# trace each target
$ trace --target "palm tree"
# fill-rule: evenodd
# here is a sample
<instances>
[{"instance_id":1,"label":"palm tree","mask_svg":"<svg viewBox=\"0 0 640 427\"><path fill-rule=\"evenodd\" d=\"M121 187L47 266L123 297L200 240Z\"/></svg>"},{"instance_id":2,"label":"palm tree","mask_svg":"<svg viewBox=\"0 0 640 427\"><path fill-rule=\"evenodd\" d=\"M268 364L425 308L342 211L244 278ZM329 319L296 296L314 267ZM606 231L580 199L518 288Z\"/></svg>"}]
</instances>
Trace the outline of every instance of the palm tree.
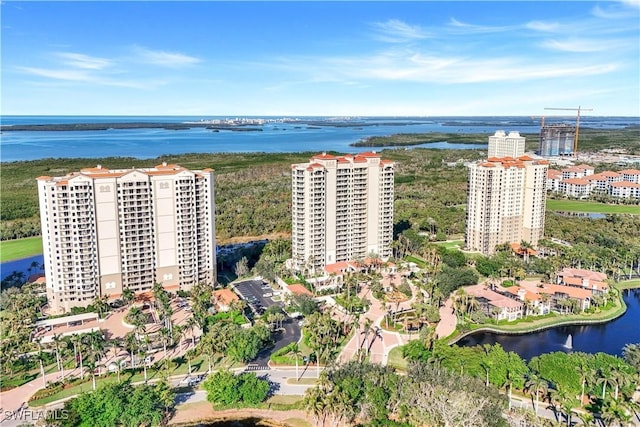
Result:
<instances>
[{"instance_id":1,"label":"palm tree","mask_svg":"<svg viewBox=\"0 0 640 427\"><path fill-rule=\"evenodd\" d=\"M585 387L587 382L591 377L593 370L585 363L581 361L575 368L578 373L580 377L581 385L580 406L582 406L584 401Z\"/></svg>"},{"instance_id":2,"label":"palm tree","mask_svg":"<svg viewBox=\"0 0 640 427\"><path fill-rule=\"evenodd\" d=\"M103 313L107 311L109 307L108 301L108 297L106 296L96 296L92 304L94 308L98 313L100 318L104 317L103 316Z\"/></svg>"},{"instance_id":3,"label":"palm tree","mask_svg":"<svg viewBox=\"0 0 640 427\"><path fill-rule=\"evenodd\" d=\"M84 379L83 353L83 351L84 343L81 335L76 334L71 337L74 347L74 353L78 355L79 359L81 378Z\"/></svg>"},{"instance_id":4,"label":"palm tree","mask_svg":"<svg viewBox=\"0 0 640 427\"><path fill-rule=\"evenodd\" d=\"M295 343L291 351L295 358L296 368L296 382L299 382L299 371L298 358L301 354L301 352L297 343Z\"/></svg>"},{"instance_id":5,"label":"palm tree","mask_svg":"<svg viewBox=\"0 0 640 427\"><path fill-rule=\"evenodd\" d=\"M303 400L303 404L306 412L311 413L315 424L324 426L328 410L327 392L318 387L314 387L308 389Z\"/></svg>"},{"instance_id":6,"label":"palm tree","mask_svg":"<svg viewBox=\"0 0 640 427\"><path fill-rule=\"evenodd\" d=\"M122 294L122 298L126 305L129 306L134 302L135 298L135 294L131 288L127 287L125 289L124 287Z\"/></svg>"},{"instance_id":7,"label":"palm tree","mask_svg":"<svg viewBox=\"0 0 640 427\"><path fill-rule=\"evenodd\" d=\"M607 385L613 385L613 382L610 369L605 368L601 368L597 373L598 377L596 381L597 385L602 384L602 395L601 399L604 401L605 400L606 390Z\"/></svg>"},{"instance_id":8,"label":"palm tree","mask_svg":"<svg viewBox=\"0 0 640 427\"><path fill-rule=\"evenodd\" d=\"M195 351L192 347L192 349L190 349L185 352L185 356L188 362L188 371L189 375L190 375L192 371L191 360L195 355Z\"/></svg>"},{"instance_id":9,"label":"palm tree","mask_svg":"<svg viewBox=\"0 0 640 427\"><path fill-rule=\"evenodd\" d=\"M53 337L53 341L56 353L56 356L57 367L61 372L62 378L63 380L65 375L64 370L64 363L61 356L61 349L60 345L62 340L61 336L59 334L55 334Z\"/></svg>"},{"instance_id":10,"label":"palm tree","mask_svg":"<svg viewBox=\"0 0 640 427\"><path fill-rule=\"evenodd\" d=\"M131 367L135 369L135 363L134 354L137 350L139 346L139 342L134 332L130 332L126 334L124 339L125 349L129 352L131 361Z\"/></svg>"},{"instance_id":11,"label":"palm tree","mask_svg":"<svg viewBox=\"0 0 640 427\"><path fill-rule=\"evenodd\" d=\"M41 374L42 376L43 383L43 387L46 387L46 380L43 361L44 361L44 356L43 354L41 342L42 338L39 338L35 340L38 347L38 351L37 360L39 361Z\"/></svg>"},{"instance_id":12,"label":"palm tree","mask_svg":"<svg viewBox=\"0 0 640 427\"><path fill-rule=\"evenodd\" d=\"M541 392L544 394L548 391L548 382L534 373L530 373L527 380L525 384L525 388L529 390L530 394L535 394L535 402L534 411L536 415L538 414L539 402L539 396Z\"/></svg>"}]
</instances>

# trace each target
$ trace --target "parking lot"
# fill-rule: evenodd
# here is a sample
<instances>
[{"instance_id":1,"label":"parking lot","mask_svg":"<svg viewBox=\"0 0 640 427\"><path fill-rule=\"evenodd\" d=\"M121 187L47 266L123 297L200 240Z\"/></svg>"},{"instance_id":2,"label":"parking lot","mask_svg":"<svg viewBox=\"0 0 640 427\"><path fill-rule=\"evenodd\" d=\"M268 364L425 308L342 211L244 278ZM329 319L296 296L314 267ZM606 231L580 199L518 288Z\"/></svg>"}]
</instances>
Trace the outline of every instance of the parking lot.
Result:
<instances>
[{"instance_id":1,"label":"parking lot","mask_svg":"<svg viewBox=\"0 0 640 427\"><path fill-rule=\"evenodd\" d=\"M242 299L246 301L248 305L254 313L263 314L268 307L272 305L276 305L283 306L282 302L276 302L272 300L274 290L262 281L263 280L246 280L233 285L236 291Z\"/></svg>"}]
</instances>

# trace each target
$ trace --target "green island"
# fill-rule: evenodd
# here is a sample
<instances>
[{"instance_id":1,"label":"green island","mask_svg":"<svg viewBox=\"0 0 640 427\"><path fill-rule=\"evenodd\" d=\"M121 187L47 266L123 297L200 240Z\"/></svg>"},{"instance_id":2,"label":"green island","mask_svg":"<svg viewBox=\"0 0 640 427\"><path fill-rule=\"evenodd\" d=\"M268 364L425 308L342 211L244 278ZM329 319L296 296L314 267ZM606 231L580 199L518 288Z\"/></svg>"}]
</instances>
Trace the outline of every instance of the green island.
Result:
<instances>
[{"instance_id":1,"label":"green island","mask_svg":"<svg viewBox=\"0 0 640 427\"><path fill-rule=\"evenodd\" d=\"M404 133L385 136L371 136L349 145L356 147L395 147L412 146L439 142L443 142L465 144L487 144L487 135L479 134L465 134L432 132L419 134L409 133Z\"/></svg>"},{"instance_id":2,"label":"green island","mask_svg":"<svg viewBox=\"0 0 640 427\"><path fill-rule=\"evenodd\" d=\"M488 137L493 133L445 133L432 132L428 133L403 133L384 136L372 136L350 144L355 147L407 147L439 142L443 142L463 144L488 144ZM601 149L619 149L630 154L640 154L640 128L636 126L631 126L618 130L609 130L589 128L580 128L580 151L597 151ZM538 134L520 134L526 138L526 150L532 151L538 149Z\"/></svg>"}]
</instances>

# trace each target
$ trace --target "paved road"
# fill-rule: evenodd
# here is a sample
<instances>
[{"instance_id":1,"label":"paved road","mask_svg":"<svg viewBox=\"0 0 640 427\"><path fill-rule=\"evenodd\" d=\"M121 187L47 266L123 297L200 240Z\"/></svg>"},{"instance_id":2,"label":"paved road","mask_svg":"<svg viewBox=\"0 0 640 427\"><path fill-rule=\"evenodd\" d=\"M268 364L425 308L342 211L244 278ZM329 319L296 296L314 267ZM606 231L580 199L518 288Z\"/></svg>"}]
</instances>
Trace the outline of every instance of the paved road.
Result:
<instances>
[{"instance_id":1,"label":"paved road","mask_svg":"<svg viewBox=\"0 0 640 427\"><path fill-rule=\"evenodd\" d=\"M296 320L288 318L283 322L283 328L275 334L276 341L274 346L261 351L256 358L250 363L260 366L267 366L272 353L290 344L299 341L301 337L301 329Z\"/></svg>"}]
</instances>

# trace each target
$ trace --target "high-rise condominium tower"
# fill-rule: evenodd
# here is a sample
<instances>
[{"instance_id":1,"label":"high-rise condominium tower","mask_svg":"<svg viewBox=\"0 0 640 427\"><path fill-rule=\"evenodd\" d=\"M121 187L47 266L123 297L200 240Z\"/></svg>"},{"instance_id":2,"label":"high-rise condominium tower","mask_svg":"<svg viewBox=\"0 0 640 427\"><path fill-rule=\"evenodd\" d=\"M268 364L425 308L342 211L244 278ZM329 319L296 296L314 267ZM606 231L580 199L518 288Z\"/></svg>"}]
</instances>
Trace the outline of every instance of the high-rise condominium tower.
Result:
<instances>
[{"instance_id":1,"label":"high-rise condominium tower","mask_svg":"<svg viewBox=\"0 0 640 427\"><path fill-rule=\"evenodd\" d=\"M523 240L535 246L543 235L546 194L546 181L548 162L543 160L535 161L525 155L515 159L510 157L498 158L491 157L486 161L479 162L468 166L468 197L467 204L466 245L468 249L479 251L486 255L494 254L496 245L506 243L519 243Z\"/></svg>"},{"instance_id":2,"label":"high-rise condominium tower","mask_svg":"<svg viewBox=\"0 0 640 427\"><path fill-rule=\"evenodd\" d=\"M292 250L294 267L300 270L321 268L329 264L363 258L373 253L384 259L391 255L391 244L393 236L394 184L394 162L382 159L377 153L362 153L354 155L336 156L323 153L312 157L309 163L292 165Z\"/></svg>"},{"instance_id":3,"label":"high-rise condominium tower","mask_svg":"<svg viewBox=\"0 0 640 427\"><path fill-rule=\"evenodd\" d=\"M61 177L40 176L38 184L48 302L53 312L69 311L73 306L87 306L97 297L106 296L111 299L121 297L124 289L128 288L137 293L151 290L155 283L161 283L166 290L190 289L197 282L214 283L216 278L215 233L214 175L212 170L193 171L174 165L164 163L153 168L110 170L100 166L89 168Z\"/></svg>"},{"instance_id":4,"label":"high-rise condominium tower","mask_svg":"<svg viewBox=\"0 0 640 427\"><path fill-rule=\"evenodd\" d=\"M494 135L489 137L488 150L488 157L511 157L516 158L524 155L525 149L525 138L521 136L518 131L512 131L507 135L503 130L497 130Z\"/></svg>"},{"instance_id":5,"label":"high-rise condominium tower","mask_svg":"<svg viewBox=\"0 0 640 427\"><path fill-rule=\"evenodd\" d=\"M538 155L545 157L568 156L574 155L574 147L576 131L576 127L568 124L547 124L541 128Z\"/></svg>"}]
</instances>

